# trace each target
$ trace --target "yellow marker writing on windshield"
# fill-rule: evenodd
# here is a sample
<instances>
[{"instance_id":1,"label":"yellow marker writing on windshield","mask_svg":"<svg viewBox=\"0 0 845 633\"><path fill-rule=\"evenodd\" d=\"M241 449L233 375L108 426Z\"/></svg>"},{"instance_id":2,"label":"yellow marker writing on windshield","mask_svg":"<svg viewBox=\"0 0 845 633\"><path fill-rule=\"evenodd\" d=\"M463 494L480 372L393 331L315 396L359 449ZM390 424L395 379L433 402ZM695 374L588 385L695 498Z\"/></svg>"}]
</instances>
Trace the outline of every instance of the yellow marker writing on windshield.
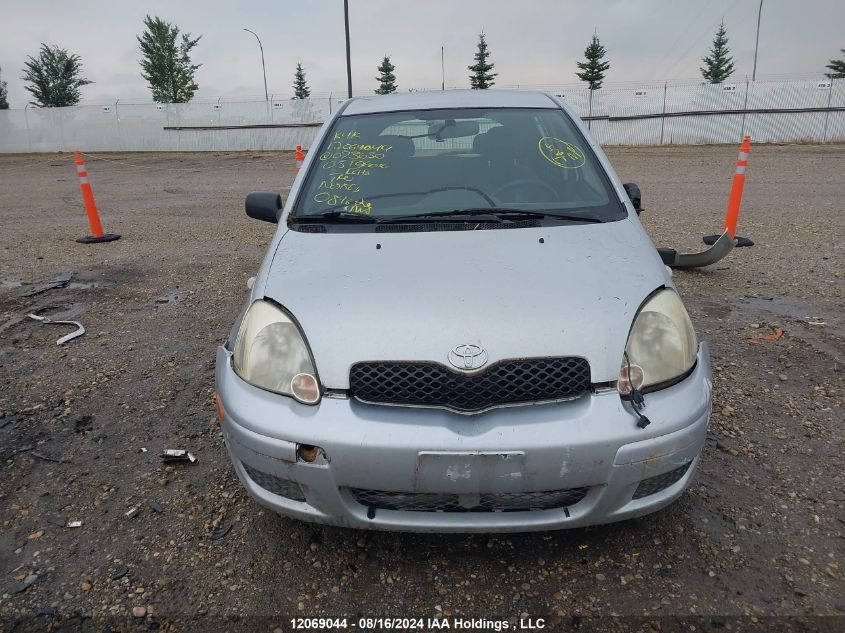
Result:
<instances>
[{"instance_id":1,"label":"yellow marker writing on windshield","mask_svg":"<svg viewBox=\"0 0 845 633\"><path fill-rule=\"evenodd\" d=\"M580 168L585 164L586 158L582 150L578 147L570 143L554 137L547 137L540 138L538 145L540 152L548 161L557 166L565 169Z\"/></svg>"},{"instance_id":2,"label":"yellow marker writing on windshield","mask_svg":"<svg viewBox=\"0 0 845 633\"><path fill-rule=\"evenodd\" d=\"M362 198L362 199L354 201L350 206L348 212L354 214L367 215L367 216L371 215L372 211L372 203L367 201Z\"/></svg>"}]
</instances>

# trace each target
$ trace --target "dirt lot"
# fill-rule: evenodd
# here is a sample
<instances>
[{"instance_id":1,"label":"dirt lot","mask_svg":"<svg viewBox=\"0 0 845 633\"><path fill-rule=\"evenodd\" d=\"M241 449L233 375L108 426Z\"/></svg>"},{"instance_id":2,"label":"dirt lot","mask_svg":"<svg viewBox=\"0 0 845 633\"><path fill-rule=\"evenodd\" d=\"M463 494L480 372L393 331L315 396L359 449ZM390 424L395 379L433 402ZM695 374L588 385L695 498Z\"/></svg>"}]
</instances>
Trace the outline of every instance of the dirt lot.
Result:
<instances>
[{"instance_id":1,"label":"dirt lot","mask_svg":"<svg viewBox=\"0 0 845 633\"><path fill-rule=\"evenodd\" d=\"M87 232L73 160L69 155L0 157L0 488L0 629L88 624L93 630L231 628L288 631L291 616L373 616L543 618L556 630L753 630L845 630L845 431L845 257L844 146L754 146L739 233L756 241L708 270L674 273L701 338L711 341L716 403L702 465L693 486L678 503L653 516L603 527L542 534L495 536L444 536L370 533L305 525L264 512L240 490L213 415L213 356L245 299L247 279L256 271L274 227L245 218L241 201L249 190L288 188L293 176L292 154L112 155L87 165L107 230L124 235L115 243L85 246L73 241ZM640 183L644 197L643 221L657 245L701 248L700 236L720 228L737 149L725 147L615 148L608 152L622 180ZM68 330L23 318L32 311L83 321L88 333L60 348L54 340ZM158 455L168 447L189 448L199 459L194 465L164 465ZM75 274L69 286L24 298L23 292L68 270ZM81 528L59 527L60 519L83 521ZM215 541L210 535L221 525L232 530Z\"/></svg>"}]
</instances>

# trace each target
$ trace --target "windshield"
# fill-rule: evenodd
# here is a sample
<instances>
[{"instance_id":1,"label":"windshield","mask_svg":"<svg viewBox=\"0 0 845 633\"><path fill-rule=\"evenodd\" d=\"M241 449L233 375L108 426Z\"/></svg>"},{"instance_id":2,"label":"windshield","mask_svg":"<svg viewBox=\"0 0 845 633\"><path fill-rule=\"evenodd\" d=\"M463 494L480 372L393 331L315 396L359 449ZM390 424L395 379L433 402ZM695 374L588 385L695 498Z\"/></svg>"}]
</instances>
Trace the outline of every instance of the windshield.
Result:
<instances>
[{"instance_id":1,"label":"windshield","mask_svg":"<svg viewBox=\"0 0 845 633\"><path fill-rule=\"evenodd\" d=\"M623 205L616 199L606 175L583 138L565 113L558 109L476 108L381 113L338 117L328 133L309 172L294 209L293 218L314 217L362 216L375 221L439 213L482 212L490 210L552 214L594 221L613 221L626 217Z\"/></svg>"}]
</instances>

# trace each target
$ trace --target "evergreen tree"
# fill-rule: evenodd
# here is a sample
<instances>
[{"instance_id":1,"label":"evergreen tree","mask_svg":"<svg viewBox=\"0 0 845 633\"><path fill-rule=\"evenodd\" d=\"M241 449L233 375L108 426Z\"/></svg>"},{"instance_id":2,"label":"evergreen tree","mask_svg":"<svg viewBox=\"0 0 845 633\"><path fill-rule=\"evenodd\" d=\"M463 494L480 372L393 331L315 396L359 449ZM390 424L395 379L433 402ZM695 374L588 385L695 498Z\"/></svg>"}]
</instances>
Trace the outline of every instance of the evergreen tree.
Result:
<instances>
[{"instance_id":1,"label":"evergreen tree","mask_svg":"<svg viewBox=\"0 0 845 633\"><path fill-rule=\"evenodd\" d=\"M36 99L32 104L41 107L59 107L76 105L82 97L79 88L92 82L81 76L82 66L80 57L56 46L49 46L42 43L38 58L28 56L20 79L31 83L24 88Z\"/></svg>"},{"instance_id":2,"label":"evergreen tree","mask_svg":"<svg viewBox=\"0 0 845 633\"><path fill-rule=\"evenodd\" d=\"M8 92L7 89L7 82L0 80L0 110L9 109L9 105L7 99Z\"/></svg>"},{"instance_id":3,"label":"evergreen tree","mask_svg":"<svg viewBox=\"0 0 845 633\"><path fill-rule=\"evenodd\" d=\"M716 32L709 55L702 60L705 66L700 69L703 77L706 81L712 84L718 84L723 82L729 78L734 72L733 58L729 55L730 51L728 47L728 39L724 22L722 21Z\"/></svg>"},{"instance_id":4,"label":"evergreen tree","mask_svg":"<svg viewBox=\"0 0 845 633\"><path fill-rule=\"evenodd\" d=\"M397 89L396 82L395 84L396 78L393 72L396 68L391 62L389 56L384 56L382 63L377 69L381 75L375 79L380 83L379 88L375 90L375 94L385 95L395 93Z\"/></svg>"},{"instance_id":5,"label":"evergreen tree","mask_svg":"<svg viewBox=\"0 0 845 633\"><path fill-rule=\"evenodd\" d=\"M826 67L832 71L831 73L827 73L826 76L831 79L845 78L845 59L832 59ZM841 53L845 54L845 49L841 49Z\"/></svg>"},{"instance_id":6,"label":"evergreen tree","mask_svg":"<svg viewBox=\"0 0 845 633\"><path fill-rule=\"evenodd\" d=\"M583 81L588 83L591 90L596 90L601 88L606 72L610 66L609 62L603 61L606 54L606 49L601 45L598 36L593 35L591 42L585 50L585 62L576 62L580 72L576 72L576 76Z\"/></svg>"},{"instance_id":7,"label":"evergreen tree","mask_svg":"<svg viewBox=\"0 0 845 633\"><path fill-rule=\"evenodd\" d=\"M143 21L146 29L141 36L136 36L143 56L140 62L142 69L142 76L148 83L154 101L162 103L184 103L190 101L198 87L194 79L195 72L201 65L191 63L190 53L202 36L192 39L189 33L180 34L180 28L160 18L147 15Z\"/></svg>"},{"instance_id":8,"label":"evergreen tree","mask_svg":"<svg viewBox=\"0 0 845 633\"><path fill-rule=\"evenodd\" d=\"M293 86L295 94L294 99L307 99L310 95L310 90L306 82L305 73L300 62L298 62L296 67L294 84Z\"/></svg>"},{"instance_id":9,"label":"evergreen tree","mask_svg":"<svg viewBox=\"0 0 845 633\"><path fill-rule=\"evenodd\" d=\"M491 73L494 67L494 63L488 63L488 59L490 55L483 31L479 36L479 41L477 51L474 56L475 64L467 67L472 73L469 78L472 89L488 89L494 85L494 79L498 73Z\"/></svg>"}]
</instances>

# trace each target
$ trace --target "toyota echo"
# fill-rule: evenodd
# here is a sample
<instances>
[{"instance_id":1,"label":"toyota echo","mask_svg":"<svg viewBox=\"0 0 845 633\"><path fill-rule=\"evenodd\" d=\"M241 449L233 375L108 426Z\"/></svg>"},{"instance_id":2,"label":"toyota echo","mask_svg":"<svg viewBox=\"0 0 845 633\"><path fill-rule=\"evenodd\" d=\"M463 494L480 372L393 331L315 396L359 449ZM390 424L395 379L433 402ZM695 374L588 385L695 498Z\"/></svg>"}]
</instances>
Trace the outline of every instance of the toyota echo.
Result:
<instances>
[{"instance_id":1,"label":"toyota echo","mask_svg":"<svg viewBox=\"0 0 845 633\"><path fill-rule=\"evenodd\" d=\"M250 495L279 514L307 521L365 529L447 532L499 532L559 529L618 521L656 511L679 497L695 475L712 406L708 347L699 341L670 276L639 221L640 193L635 184L621 184L600 147L562 100L542 93L485 90L417 93L350 99L323 125L284 203L278 193L251 193L245 202L248 216L279 224L243 312L217 354L216 387L224 438L235 469Z\"/></svg>"}]
</instances>

